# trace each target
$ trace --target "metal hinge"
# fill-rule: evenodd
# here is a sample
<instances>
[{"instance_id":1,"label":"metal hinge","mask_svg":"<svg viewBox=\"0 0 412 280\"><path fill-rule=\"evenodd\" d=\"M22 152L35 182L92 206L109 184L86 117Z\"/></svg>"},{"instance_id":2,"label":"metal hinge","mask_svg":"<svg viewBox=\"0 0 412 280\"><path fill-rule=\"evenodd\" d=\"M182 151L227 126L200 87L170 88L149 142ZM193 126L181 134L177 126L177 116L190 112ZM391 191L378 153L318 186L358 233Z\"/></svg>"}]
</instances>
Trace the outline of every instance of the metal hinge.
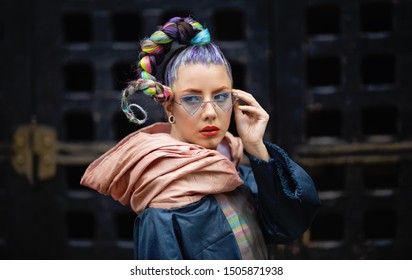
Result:
<instances>
[{"instance_id":1,"label":"metal hinge","mask_svg":"<svg viewBox=\"0 0 412 280\"><path fill-rule=\"evenodd\" d=\"M57 136L56 132L53 128L34 123L32 124L23 126L18 128L13 135L13 148L12 165L16 172L25 176L32 184L37 181L42 181L54 177L56 173L56 167L57 157L56 153L57 147Z\"/></svg>"}]
</instances>

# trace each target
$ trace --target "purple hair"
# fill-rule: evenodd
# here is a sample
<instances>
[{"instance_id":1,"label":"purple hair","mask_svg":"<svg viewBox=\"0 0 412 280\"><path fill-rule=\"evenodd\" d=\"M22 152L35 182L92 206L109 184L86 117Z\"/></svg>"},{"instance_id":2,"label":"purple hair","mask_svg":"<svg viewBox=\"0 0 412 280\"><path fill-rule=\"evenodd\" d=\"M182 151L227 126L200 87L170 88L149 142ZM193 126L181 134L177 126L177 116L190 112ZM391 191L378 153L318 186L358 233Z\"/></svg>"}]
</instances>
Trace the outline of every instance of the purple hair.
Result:
<instances>
[{"instance_id":1,"label":"purple hair","mask_svg":"<svg viewBox=\"0 0 412 280\"><path fill-rule=\"evenodd\" d=\"M165 85L171 87L176 80L179 67L183 65L194 64L199 64L208 65L213 64L220 65L224 65L229 76L232 80L232 73L230 65L223 54L218 46L213 43L209 43L202 45L192 45L186 46L180 50L175 53L168 63L165 70L164 77L164 81Z\"/></svg>"}]
</instances>

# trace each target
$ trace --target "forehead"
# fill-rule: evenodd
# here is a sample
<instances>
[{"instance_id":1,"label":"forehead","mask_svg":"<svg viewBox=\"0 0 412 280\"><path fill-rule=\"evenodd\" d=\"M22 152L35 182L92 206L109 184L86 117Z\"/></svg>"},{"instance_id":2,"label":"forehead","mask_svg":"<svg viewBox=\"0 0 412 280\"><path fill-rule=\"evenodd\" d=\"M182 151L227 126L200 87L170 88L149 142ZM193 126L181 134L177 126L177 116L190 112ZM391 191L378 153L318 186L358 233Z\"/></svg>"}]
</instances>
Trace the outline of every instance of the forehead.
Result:
<instances>
[{"instance_id":1,"label":"forehead","mask_svg":"<svg viewBox=\"0 0 412 280\"><path fill-rule=\"evenodd\" d=\"M214 91L221 88L231 89L232 82L228 74L224 65L212 64L187 64L185 65L181 65L178 69L178 73L177 78L173 84L172 88L175 93L184 92L191 89L196 91L203 92Z\"/></svg>"}]
</instances>

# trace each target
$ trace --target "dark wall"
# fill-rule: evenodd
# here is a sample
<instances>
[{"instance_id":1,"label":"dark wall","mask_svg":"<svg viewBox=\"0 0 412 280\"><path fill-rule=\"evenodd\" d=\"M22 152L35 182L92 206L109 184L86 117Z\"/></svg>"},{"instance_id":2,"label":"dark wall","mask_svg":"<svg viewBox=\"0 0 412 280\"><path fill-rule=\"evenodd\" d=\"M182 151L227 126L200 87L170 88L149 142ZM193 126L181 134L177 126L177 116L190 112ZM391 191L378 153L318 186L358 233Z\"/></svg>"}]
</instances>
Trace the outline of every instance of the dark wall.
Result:
<instances>
[{"instance_id":1,"label":"dark wall","mask_svg":"<svg viewBox=\"0 0 412 280\"><path fill-rule=\"evenodd\" d=\"M192 14L208 27L214 40L219 44L233 66L234 86L254 94L271 116L266 139L279 144L311 174L319 189L323 206L311 229L301 239L289 246L270 246L272 258L325 259L412 258L411 227L412 143L412 82L412 2L407 0L389 1L302 0L290 1L142 1L78 1L74 0L46 1L27 0L9 1L1 0L0 7L0 258L123 259L132 257L132 228L134 213L110 199L79 186L79 179L89 162L127 134L139 128L127 122L119 108L119 91L134 77L133 66L138 56L138 41L151 33L171 16ZM12 137L18 128L30 124L51 127L57 134L56 174L44 180L36 177L38 156L33 153L33 178L17 173L11 162L15 157L11 147L16 140ZM150 123L164 118L160 107L141 99L150 112Z\"/></svg>"}]
</instances>

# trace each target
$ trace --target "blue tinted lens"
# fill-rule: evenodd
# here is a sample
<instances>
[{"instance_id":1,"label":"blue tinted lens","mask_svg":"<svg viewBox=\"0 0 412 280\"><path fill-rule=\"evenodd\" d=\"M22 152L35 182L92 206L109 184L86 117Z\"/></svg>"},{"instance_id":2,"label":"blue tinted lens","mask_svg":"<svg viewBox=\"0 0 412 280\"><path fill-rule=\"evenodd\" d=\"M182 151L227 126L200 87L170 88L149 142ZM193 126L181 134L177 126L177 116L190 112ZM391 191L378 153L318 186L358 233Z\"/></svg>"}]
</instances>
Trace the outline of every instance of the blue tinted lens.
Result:
<instances>
[{"instance_id":1,"label":"blue tinted lens","mask_svg":"<svg viewBox=\"0 0 412 280\"><path fill-rule=\"evenodd\" d=\"M203 97L202 96L194 95L189 95L181 98L181 101L184 108L188 113L192 115L196 113L196 112L200 107L201 106L203 101Z\"/></svg>"},{"instance_id":2,"label":"blue tinted lens","mask_svg":"<svg viewBox=\"0 0 412 280\"><path fill-rule=\"evenodd\" d=\"M214 101L222 110L226 112L230 110L232 107L234 102L234 98L232 98L232 94L229 92L223 92L225 93L220 93L215 95L214 97Z\"/></svg>"},{"instance_id":3,"label":"blue tinted lens","mask_svg":"<svg viewBox=\"0 0 412 280\"><path fill-rule=\"evenodd\" d=\"M203 102L203 97L199 95L191 95L183 96L181 99L181 104L184 108L189 114L193 115L201 108L204 103L209 103L211 102L219 106L222 110L226 112L230 110L234 103L235 99L236 98L232 97L232 93L230 92L223 92L217 94L213 96L213 101L209 101Z\"/></svg>"},{"instance_id":4,"label":"blue tinted lens","mask_svg":"<svg viewBox=\"0 0 412 280\"><path fill-rule=\"evenodd\" d=\"M231 96L230 97L230 93L223 92L225 93L220 93L215 95L214 97L214 101L217 102L223 102L228 101L228 100Z\"/></svg>"},{"instance_id":5,"label":"blue tinted lens","mask_svg":"<svg viewBox=\"0 0 412 280\"><path fill-rule=\"evenodd\" d=\"M182 97L181 101L187 104L197 104L202 102L203 100L204 99L200 96L192 95L194 96L186 96Z\"/></svg>"}]
</instances>

